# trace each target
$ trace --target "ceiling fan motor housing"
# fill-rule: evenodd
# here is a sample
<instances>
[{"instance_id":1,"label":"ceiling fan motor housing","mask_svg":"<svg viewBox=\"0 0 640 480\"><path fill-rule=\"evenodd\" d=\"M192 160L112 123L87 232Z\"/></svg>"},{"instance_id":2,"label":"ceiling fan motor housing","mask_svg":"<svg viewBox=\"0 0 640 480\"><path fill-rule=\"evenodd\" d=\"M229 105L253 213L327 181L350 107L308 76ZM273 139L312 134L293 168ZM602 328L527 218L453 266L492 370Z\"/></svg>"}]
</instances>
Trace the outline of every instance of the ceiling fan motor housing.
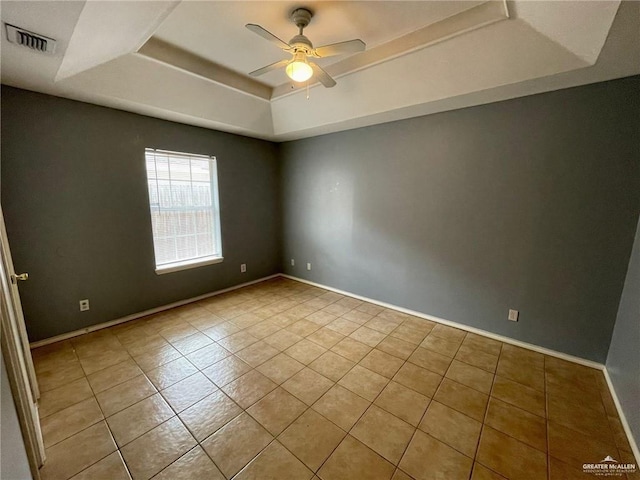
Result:
<instances>
[{"instance_id":1,"label":"ceiling fan motor housing","mask_svg":"<svg viewBox=\"0 0 640 480\"><path fill-rule=\"evenodd\" d=\"M313 13L309 9L305 8L297 8L292 12L290 17L294 24L300 28L304 28L310 23Z\"/></svg>"}]
</instances>

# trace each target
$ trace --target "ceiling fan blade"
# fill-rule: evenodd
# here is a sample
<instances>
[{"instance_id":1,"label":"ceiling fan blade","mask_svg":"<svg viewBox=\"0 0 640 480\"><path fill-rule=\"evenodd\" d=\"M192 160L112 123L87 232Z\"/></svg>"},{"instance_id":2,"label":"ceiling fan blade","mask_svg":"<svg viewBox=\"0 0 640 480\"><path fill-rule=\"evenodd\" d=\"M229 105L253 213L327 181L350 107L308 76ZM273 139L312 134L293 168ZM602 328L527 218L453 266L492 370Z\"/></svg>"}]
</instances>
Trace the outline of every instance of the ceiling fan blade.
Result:
<instances>
[{"instance_id":1,"label":"ceiling fan blade","mask_svg":"<svg viewBox=\"0 0 640 480\"><path fill-rule=\"evenodd\" d=\"M315 78L325 87L330 88L336 85L336 81L319 66L312 62L308 62L313 69Z\"/></svg>"},{"instance_id":2,"label":"ceiling fan blade","mask_svg":"<svg viewBox=\"0 0 640 480\"><path fill-rule=\"evenodd\" d=\"M315 53L317 56L323 58L343 54L360 52L365 50L366 45L361 39L356 39L348 41L333 44L322 46L315 49Z\"/></svg>"},{"instance_id":3,"label":"ceiling fan blade","mask_svg":"<svg viewBox=\"0 0 640 480\"><path fill-rule=\"evenodd\" d=\"M249 73L250 76L259 76L276 69L283 67L288 64L292 60L288 59L284 59L261 68L256 70Z\"/></svg>"},{"instance_id":4,"label":"ceiling fan blade","mask_svg":"<svg viewBox=\"0 0 640 480\"><path fill-rule=\"evenodd\" d=\"M246 28L267 40L275 44L280 48L285 49L285 50L291 48L288 44L268 31L262 27L258 25L254 24L245 24Z\"/></svg>"}]
</instances>

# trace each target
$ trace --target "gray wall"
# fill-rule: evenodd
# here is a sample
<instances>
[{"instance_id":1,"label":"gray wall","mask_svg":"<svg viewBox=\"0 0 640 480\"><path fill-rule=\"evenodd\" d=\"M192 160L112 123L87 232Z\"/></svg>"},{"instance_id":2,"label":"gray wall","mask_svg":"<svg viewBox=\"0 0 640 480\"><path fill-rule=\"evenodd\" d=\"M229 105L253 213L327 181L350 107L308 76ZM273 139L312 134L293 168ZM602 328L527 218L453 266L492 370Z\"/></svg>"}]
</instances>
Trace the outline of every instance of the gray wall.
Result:
<instances>
[{"instance_id":1,"label":"gray wall","mask_svg":"<svg viewBox=\"0 0 640 480\"><path fill-rule=\"evenodd\" d=\"M283 194L283 268L286 273L390 303L603 363L607 354L633 240L640 201L640 85L639 76L281 144ZM520 309L520 322L507 322L508 308ZM305 270L306 262L312 262L312 271Z\"/></svg>"},{"instance_id":2,"label":"gray wall","mask_svg":"<svg viewBox=\"0 0 640 480\"><path fill-rule=\"evenodd\" d=\"M20 287L30 340L35 341L276 273L280 270L280 246L279 169L276 146L269 142L179 124L2 86L2 203L16 271L27 271L31 278ZM155 271L144 157L144 147L216 155L218 166L224 263L158 276ZM91 311L80 313L77 301L84 298L90 299ZM240 263L248 263L248 273L240 274Z\"/></svg>"},{"instance_id":3,"label":"gray wall","mask_svg":"<svg viewBox=\"0 0 640 480\"><path fill-rule=\"evenodd\" d=\"M640 443L640 223L639 223L622 295L606 365L617 395L637 443Z\"/></svg>"},{"instance_id":4,"label":"gray wall","mask_svg":"<svg viewBox=\"0 0 640 480\"><path fill-rule=\"evenodd\" d=\"M0 374L1 378L0 389L0 423L1 427L0 438L0 477L4 480L31 480L32 478L23 439L8 377L5 367L3 356L0 354Z\"/></svg>"}]
</instances>

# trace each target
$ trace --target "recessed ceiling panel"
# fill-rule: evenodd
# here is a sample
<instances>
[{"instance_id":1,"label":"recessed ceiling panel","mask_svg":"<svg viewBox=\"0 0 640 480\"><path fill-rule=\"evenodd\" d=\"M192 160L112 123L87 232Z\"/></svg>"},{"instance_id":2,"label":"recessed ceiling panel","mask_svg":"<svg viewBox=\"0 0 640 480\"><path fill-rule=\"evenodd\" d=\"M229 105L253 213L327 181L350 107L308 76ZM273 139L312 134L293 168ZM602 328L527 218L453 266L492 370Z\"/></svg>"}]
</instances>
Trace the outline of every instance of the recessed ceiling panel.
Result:
<instances>
[{"instance_id":1,"label":"recessed ceiling panel","mask_svg":"<svg viewBox=\"0 0 640 480\"><path fill-rule=\"evenodd\" d=\"M163 23L154 36L211 61L241 73L246 73L287 57L285 53L243 27L248 23L259 24L286 42L298 32L288 16L292 10L303 5L309 7L315 14L305 33L316 46L358 38L363 39L369 48L379 45L482 3L482 1L442 1L434 2L416 1L412 2L394 1L350 2L287 2L270 1L266 2L182 2ZM288 81L284 71L275 71L259 78L273 87ZM341 56L319 62L324 66L345 57Z\"/></svg>"}]
</instances>

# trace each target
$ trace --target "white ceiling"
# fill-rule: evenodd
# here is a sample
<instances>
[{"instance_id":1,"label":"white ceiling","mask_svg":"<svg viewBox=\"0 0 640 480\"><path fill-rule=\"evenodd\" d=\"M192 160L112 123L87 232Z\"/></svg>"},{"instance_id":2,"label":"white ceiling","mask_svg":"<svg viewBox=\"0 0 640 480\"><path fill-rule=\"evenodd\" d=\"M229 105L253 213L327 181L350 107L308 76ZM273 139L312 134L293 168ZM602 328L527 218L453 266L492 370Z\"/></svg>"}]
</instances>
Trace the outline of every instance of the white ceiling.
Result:
<instances>
[{"instance_id":1,"label":"white ceiling","mask_svg":"<svg viewBox=\"0 0 640 480\"><path fill-rule=\"evenodd\" d=\"M275 71L254 81L245 73L284 57L278 48L244 28L245 23L258 23L287 42L297 32L287 16L299 3L284 2L108 1L0 1L1 20L59 40L55 56L48 56L8 43L3 32L1 43L1 77L4 84L190 124L274 140L288 140L626 76L640 74L640 2L590 1L438 1L305 2L314 12L314 18L305 32L316 46L360 37L367 43L367 52L324 60L323 66L337 79L338 85L330 90L312 84L308 100L305 89L291 90L283 71Z\"/></svg>"}]
</instances>

